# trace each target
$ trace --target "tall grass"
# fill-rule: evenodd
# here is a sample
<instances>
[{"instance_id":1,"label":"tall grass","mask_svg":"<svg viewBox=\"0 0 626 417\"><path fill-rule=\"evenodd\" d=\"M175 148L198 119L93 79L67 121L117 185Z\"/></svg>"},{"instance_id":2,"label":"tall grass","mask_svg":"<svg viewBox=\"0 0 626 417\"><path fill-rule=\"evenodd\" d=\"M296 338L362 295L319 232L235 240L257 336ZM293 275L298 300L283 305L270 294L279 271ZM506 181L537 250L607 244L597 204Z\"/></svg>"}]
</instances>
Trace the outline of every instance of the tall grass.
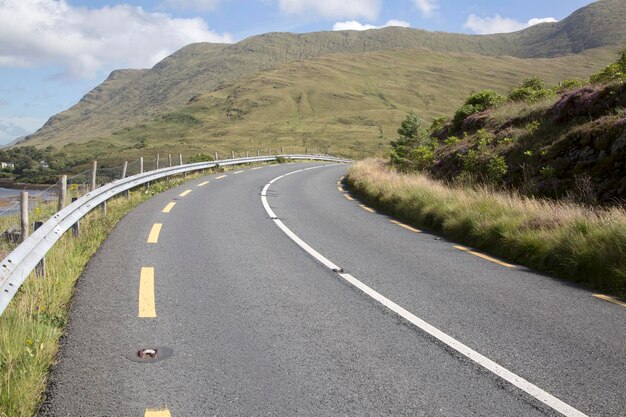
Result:
<instances>
[{"instance_id":1,"label":"tall grass","mask_svg":"<svg viewBox=\"0 0 626 417\"><path fill-rule=\"evenodd\" d=\"M54 246L46 257L47 276L43 278L38 277L33 273L28 278L16 296L0 318L0 417L31 416L36 413L46 387L47 372L54 361L67 320L69 305L73 292L75 283L89 260L120 219L135 206L160 192L177 185L197 175L192 175L186 179L178 178L163 180L131 192L129 200L119 197L109 201L106 215L98 208L81 220L81 229L78 238L66 233Z\"/></svg>"},{"instance_id":2,"label":"tall grass","mask_svg":"<svg viewBox=\"0 0 626 417\"><path fill-rule=\"evenodd\" d=\"M622 297L626 297L626 211L617 208L597 209L566 203L527 198L514 194L499 193L484 187L475 188L448 186L420 174L407 175L398 173L385 166L382 161L366 160L352 166L347 179L348 185L356 194L381 210L419 227L425 227L451 238L528 267Z\"/></svg>"}]
</instances>

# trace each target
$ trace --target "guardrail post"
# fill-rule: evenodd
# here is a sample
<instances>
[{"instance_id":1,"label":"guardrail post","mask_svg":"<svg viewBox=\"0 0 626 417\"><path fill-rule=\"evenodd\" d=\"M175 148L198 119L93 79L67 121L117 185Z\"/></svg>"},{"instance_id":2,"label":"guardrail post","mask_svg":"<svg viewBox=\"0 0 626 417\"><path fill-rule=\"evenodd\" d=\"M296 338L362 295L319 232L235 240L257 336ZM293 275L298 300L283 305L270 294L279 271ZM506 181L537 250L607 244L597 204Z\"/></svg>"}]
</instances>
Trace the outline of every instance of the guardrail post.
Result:
<instances>
[{"instance_id":1,"label":"guardrail post","mask_svg":"<svg viewBox=\"0 0 626 417\"><path fill-rule=\"evenodd\" d=\"M154 169L158 170L159 168L160 156L157 152L156 159L156 168Z\"/></svg>"},{"instance_id":2,"label":"guardrail post","mask_svg":"<svg viewBox=\"0 0 626 417\"><path fill-rule=\"evenodd\" d=\"M92 162L91 178L90 185L90 191L94 191L96 188L96 183L97 165L97 161L95 160L93 161Z\"/></svg>"},{"instance_id":3,"label":"guardrail post","mask_svg":"<svg viewBox=\"0 0 626 417\"><path fill-rule=\"evenodd\" d=\"M62 210L65 206L66 202L67 188L67 175L63 175L60 177L59 184L59 189L58 202L57 211L58 211Z\"/></svg>"},{"instance_id":4,"label":"guardrail post","mask_svg":"<svg viewBox=\"0 0 626 417\"><path fill-rule=\"evenodd\" d=\"M170 154L168 154L168 161L169 165L167 166L172 167L172 155Z\"/></svg>"},{"instance_id":5,"label":"guardrail post","mask_svg":"<svg viewBox=\"0 0 626 417\"><path fill-rule=\"evenodd\" d=\"M36 266L35 271L36 275L41 278L45 278L46 276L46 269L45 254ZM34 222L34 231L35 231L43 225L43 222L39 221L35 221L37 222Z\"/></svg>"},{"instance_id":6,"label":"guardrail post","mask_svg":"<svg viewBox=\"0 0 626 417\"><path fill-rule=\"evenodd\" d=\"M80 220L79 220L73 225L72 226L72 233L74 237L78 236L80 228ZM77 197L73 197L72 199L72 203L76 201L78 199Z\"/></svg>"},{"instance_id":7,"label":"guardrail post","mask_svg":"<svg viewBox=\"0 0 626 417\"><path fill-rule=\"evenodd\" d=\"M124 161L122 170L121 179L122 179L126 178L128 165L128 161ZM130 190L126 190L125 192L125 196L128 201L130 198Z\"/></svg>"},{"instance_id":8,"label":"guardrail post","mask_svg":"<svg viewBox=\"0 0 626 417\"><path fill-rule=\"evenodd\" d=\"M141 171L138 173L143 173L144 171L144 158L142 157L140 157L140 167L139 171Z\"/></svg>"},{"instance_id":9,"label":"guardrail post","mask_svg":"<svg viewBox=\"0 0 626 417\"><path fill-rule=\"evenodd\" d=\"M28 192L23 190L20 194L20 203L21 225L21 240L22 242L28 237L29 233L29 223L28 200Z\"/></svg>"}]
</instances>

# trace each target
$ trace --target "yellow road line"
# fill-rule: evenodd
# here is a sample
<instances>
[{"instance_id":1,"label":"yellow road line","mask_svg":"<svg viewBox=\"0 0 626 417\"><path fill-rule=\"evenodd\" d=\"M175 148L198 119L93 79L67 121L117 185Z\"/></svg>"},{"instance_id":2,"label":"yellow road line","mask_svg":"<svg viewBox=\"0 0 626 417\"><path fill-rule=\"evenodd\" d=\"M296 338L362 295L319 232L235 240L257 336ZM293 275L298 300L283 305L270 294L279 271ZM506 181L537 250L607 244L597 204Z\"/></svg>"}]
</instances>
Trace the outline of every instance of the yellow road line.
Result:
<instances>
[{"instance_id":1,"label":"yellow road line","mask_svg":"<svg viewBox=\"0 0 626 417\"><path fill-rule=\"evenodd\" d=\"M251 168L251 170L256 170L264 168L262 166L260 167Z\"/></svg>"},{"instance_id":2,"label":"yellow road line","mask_svg":"<svg viewBox=\"0 0 626 417\"><path fill-rule=\"evenodd\" d=\"M239 174L244 172L246 171L240 170L242 171L237 171L232 174Z\"/></svg>"},{"instance_id":3,"label":"yellow road line","mask_svg":"<svg viewBox=\"0 0 626 417\"><path fill-rule=\"evenodd\" d=\"M365 210L371 213L375 213L375 210L371 208L361 204L361 205L358 206Z\"/></svg>"},{"instance_id":4,"label":"yellow road line","mask_svg":"<svg viewBox=\"0 0 626 417\"><path fill-rule=\"evenodd\" d=\"M209 181L205 181L197 185L199 187L205 186L205 185L209 184Z\"/></svg>"},{"instance_id":5,"label":"yellow road line","mask_svg":"<svg viewBox=\"0 0 626 417\"><path fill-rule=\"evenodd\" d=\"M162 225L161 223L155 223L152 227L151 231L150 231L147 243L158 243L158 240Z\"/></svg>"},{"instance_id":6,"label":"yellow road line","mask_svg":"<svg viewBox=\"0 0 626 417\"><path fill-rule=\"evenodd\" d=\"M176 204L176 202L169 202L162 211L164 213L169 213Z\"/></svg>"},{"instance_id":7,"label":"yellow road line","mask_svg":"<svg viewBox=\"0 0 626 417\"><path fill-rule=\"evenodd\" d=\"M337 186L337 189L341 192L345 192L345 191L341 186Z\"/></svg>"},{"instance_id":8,"label":"yellow road line","mask_svg":"<svg viewBox=\"0 0 626 417\"><path fill-rule=\"evenodd\" d=\"M344 198L345 196L348 200L353 201L355 200L348 194L344 194Z\"/></svg>"},{"instance_id":9,"label":"yellow road line","mask_svg":"<svg viewBox=\"0 0 626 417\"><path fill-rule=\"evenodd\" d=\"M154 290L154 267L142 267L140 275L139 297L138 302L138 317L143 318L152 318L156 317L155 299Z\"/></svg>"},{"instance_id":10,"label":"yellow road line","mask_svg":"<svg viewBox=\"0 0 626 417\"><path fill-rule=\"evenodd\" d=\"M217 179L221 179L226 177L228 175L223 175L221 176L215 178Z\"/></svg>"},{"instance_id":11,"label":"yellow road line","mask_svg":"<svg viewBox=\"0 0 626 417\"><path fill-rule=\"evenodd\" d=\"M593 297L618 305L625 307L626 307L626 302L623 302L613 297L607 295L599 294L593 294L592 293Z\"/></svg>"},{"instance_id":12,"label":"yellow road line","mask_svg":"<svg viewBox=\"0 0 626 417\"><path fill-rule=\"evenodd\" d=\"M179 197L184 197L191 193L192 191L193 190L189 189L185 191L180 194Z\"/></svg>"},{"instance_id":13,"label":"yellow road line","mask_svg":"<svg viewBox=\"0 0 626 417\"><path fill-rule=\"evenodd\" d=\"M395 220L391 220L391 222L410 231L417 233L421 233L421 230L416 229L408 225L407 225Z\"/></svg>"},{"instance_id":14,"label":"yellow road line","mask_svg":"<svg viewBox=\"0 0 626 417\"><path fill-rule=\"evenodd\" d=\"M457 249L468 253L481 258L500 265L503 266L510 268L515 268L515 265L510 264L499 260L478 252L476 252L468 248L461 246L455 246L453 247Z\"/></svg>"},{"instance_id":15,"label":"yellow road line","mask_svg":"<svg viewBox=\"0 0 626 417\"><path fill-rule=\"evenodd\" d=\"M162 408L164 409L146 409L144 413L144 417L171 417L171 415L168 409L166 408Z\"/></svg>"}]
</instances>

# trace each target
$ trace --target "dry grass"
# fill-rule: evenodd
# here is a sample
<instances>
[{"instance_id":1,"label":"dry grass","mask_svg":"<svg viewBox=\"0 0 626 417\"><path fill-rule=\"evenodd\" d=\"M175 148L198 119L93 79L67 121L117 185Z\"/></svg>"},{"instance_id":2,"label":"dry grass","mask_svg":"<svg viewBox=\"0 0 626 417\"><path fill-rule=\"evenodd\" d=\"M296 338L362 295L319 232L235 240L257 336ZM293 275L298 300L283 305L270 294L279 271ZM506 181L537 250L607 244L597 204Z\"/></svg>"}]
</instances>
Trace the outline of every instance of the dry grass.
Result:
<instances>
[{"instance_id":1,"label":"dry grass","mask_svg":"<svg viewBox=\"0 0 626 417\"><path fill-rule=\"evenodd\" d=\"M351 168L348 178L349 186L363 198L384 211L419 227L425 227L467 244L483 249L493 254L544 272L620 296L626 297L626 211L619 209L593 209L567 203L526 198L513 194L498 193L486 188L450 187L419 174L404 175L389 169L380 161L366 160L356 164Z\"/></svg>"}]
</instances>

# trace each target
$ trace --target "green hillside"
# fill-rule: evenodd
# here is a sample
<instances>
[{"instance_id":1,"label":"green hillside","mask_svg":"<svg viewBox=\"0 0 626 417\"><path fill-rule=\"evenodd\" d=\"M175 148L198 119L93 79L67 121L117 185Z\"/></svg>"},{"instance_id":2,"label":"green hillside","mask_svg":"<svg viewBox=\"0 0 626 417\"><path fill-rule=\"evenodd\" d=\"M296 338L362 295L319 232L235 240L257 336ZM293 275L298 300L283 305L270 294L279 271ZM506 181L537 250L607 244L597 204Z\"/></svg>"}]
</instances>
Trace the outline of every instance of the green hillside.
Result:
<instances>
[{"instance_id":1,"label":"green hillside","mask_svg":"<svg viewBox=\"0 0 626 417\"><path fill-rule=\"evenodd\" d=\"M286 64L226 86L216 91L196 96L185 106L145 123L132 127L120 129L95 141L77 143L71 140L56 142L67 152L86 154L97 151L101 159L125 154L129 157L186 150L188 154L207 152L253 151L258 148L281 147L317 148L355 157L384 151L398 124L410 109L416 110L427 119L447 113L459 106L470 92L489 87L505 92L524 78L539 73L550 83L557 83L560 79L587 75L612 59L614 54L611 50L599 49L573 57L546 59L520 59L508 57L486 57L474 54L446 54L423 50L401 50L358 54L338 55Z\"/></svg>"},{"instance_id":2,"label":"green hillside","mask_svg":"<svg viewBox=\"0 0 626 417\"><path fill-rule=\"evenodd\" d=\"M582 9L560 22L541 24L516 33L483 36L454 34L402 28L390 28L360 32L349 31L302 34L273 33L251 37L233 45L195 44L184 48L165 59L150 70L130 70L114 71L108 79L89 93L73 107L51 118L42 129L25 139L21 144L44 146L106 138L119 128L133 128L138 125L150 123L168 113L179 111L195 96L224 90L224 86L239 83L244 78L290 63L341 53L342 59L350 59L349 55L405 49L427 48L438 53L472 53L487 56L509 56L522 58L566 56L598 47L616 46L626 39L626 8L623 0L601 0ZM503 73L493 73L493 77L505 80L517 81L516 76L522 73L514 68ZM443 78L447 69L444 63L435 69ZM402 105L419 106L410 100L401 100ZM454 102L455 97L442 97L436 93L438 99ZM327 111L333 111L335 101L329 101ZM380 65L380 70L389 71L392 66ZM534 71L543 75L540 65ZM436 83L438 78L434 76L428 80ZM467 81L461 84L472 85L474 80ZM414 83L419 86L421 82L418 78ZM469 71L466 78L473 78Z\"/></svg>"}]
</instances>

